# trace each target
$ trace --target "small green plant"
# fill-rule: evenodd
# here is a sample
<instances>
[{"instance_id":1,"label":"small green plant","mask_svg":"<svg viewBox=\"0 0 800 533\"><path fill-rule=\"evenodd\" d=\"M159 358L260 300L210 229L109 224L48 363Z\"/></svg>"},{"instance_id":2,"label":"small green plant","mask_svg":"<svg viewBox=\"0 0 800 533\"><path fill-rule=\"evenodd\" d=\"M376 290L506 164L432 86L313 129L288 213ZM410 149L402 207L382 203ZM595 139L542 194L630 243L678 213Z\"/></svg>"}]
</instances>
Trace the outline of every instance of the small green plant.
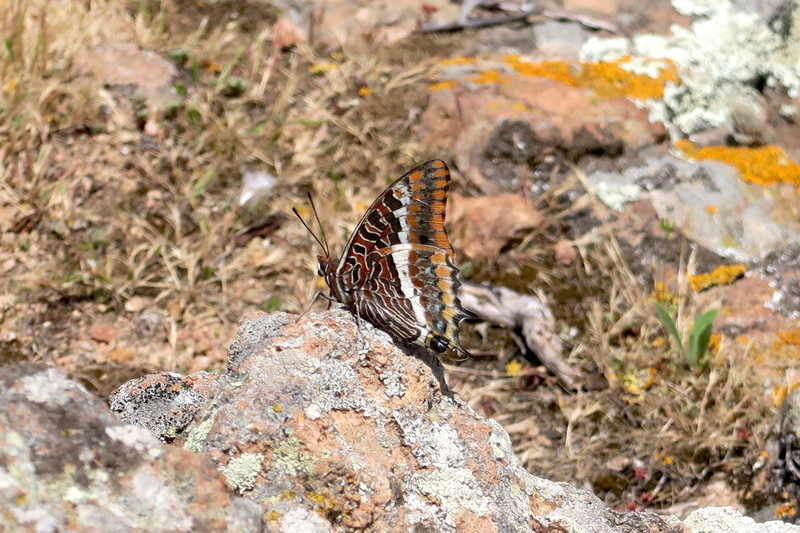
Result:
<instances>
[{"instance_id":1,"label":"small green plant","mask_svg":"<svg viewBox=\"0 0 800 533\"><path fill-rule=\"evenodd\" d=\"M690 367L697 369L706 367L707 363L706 355L709 345L713 328L713 323L719 310L711 310L697 317L690 333L688 346L685 345L677 328L675 320L669 312L660 304L656 302L655 306L660 319L663 324L675 341L677 345Z\"/></svg>"},{"instance_id":2,"label":"small green plant","mask_svg":"<svg viewBox=\"0 0 800 533\"><path fill-rule=\"evenodd\" d=\"M273 312L281 309L282 302L280 298L276 296L272 296L266 303L266 312Z\"/></svg>"},{"instance_id":3,"label":"small green plant","mask_svg":"<svg viewBox=\"0 0 800 533\"><path fill-rule=\"evenodd\" d=\"M674 221L670 219L663 218L658 220L661 227L665 232L668 238L676 229L676 225Z\"/></svg>"}]
</instances>

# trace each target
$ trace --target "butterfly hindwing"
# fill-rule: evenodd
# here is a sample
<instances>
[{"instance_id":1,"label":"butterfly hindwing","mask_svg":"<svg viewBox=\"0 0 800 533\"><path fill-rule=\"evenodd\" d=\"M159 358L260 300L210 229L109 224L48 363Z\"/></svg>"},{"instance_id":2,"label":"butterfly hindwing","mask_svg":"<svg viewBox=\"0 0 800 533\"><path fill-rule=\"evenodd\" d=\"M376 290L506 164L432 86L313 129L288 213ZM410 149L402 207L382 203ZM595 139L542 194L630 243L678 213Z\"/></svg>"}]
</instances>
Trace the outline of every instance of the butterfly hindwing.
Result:
<instances>
[{"instance_id":1,"label":"butterfly hindwing","mask_svg":"<svg viewBox=\"0 0 800 533\"><path fill-rule=\"evenodd\" d=\"M458 340L458 323L469 315L461 306L457 293L459 285L453 250L447 238L444 225L447 194L450 182L449 170L443 161L435 160L423 164L407 173L387 188L368 209L355 229L335 270L326 279L329 285L345 288L348 296L342 299L355 312L404 342L419 344L440 353L451 347L466 355Z\"/></svg>"}]
</instances>

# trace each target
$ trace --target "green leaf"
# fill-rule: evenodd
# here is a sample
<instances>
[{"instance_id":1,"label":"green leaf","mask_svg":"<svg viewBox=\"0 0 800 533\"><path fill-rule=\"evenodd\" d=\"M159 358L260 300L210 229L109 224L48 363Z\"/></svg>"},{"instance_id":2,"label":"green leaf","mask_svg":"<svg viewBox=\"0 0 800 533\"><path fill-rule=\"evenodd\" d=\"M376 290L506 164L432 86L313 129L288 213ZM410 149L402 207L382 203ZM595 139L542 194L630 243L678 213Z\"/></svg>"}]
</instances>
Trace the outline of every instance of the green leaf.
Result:
<instances>
[{"instance_id":1,"label":"green leaf","mask_svg":"<svg viewBox=\"0 0 800 533\"><path fill-rule=\"evenodd\" d=\"M193 56L190 70L192 79L196 84L200 80L201 74L201 68L199 60Z\"/></svg>"},{"instance_id":2,"label":"green leaf","mask_svg":"<svg viewBox=\"0 0 800 533\"><path fill-rule=\"evenodd\" d=\"M298 124L303 126L312 127L317 127L328 123L328 120L307 120L302 119L293 121L294 124Z\"/></svg>"},{"instance_id":3,"label":"green leaf","mask_svg":"<svg viewBox=\"0 0 800 533\"><path fill-rule=\"evenodd\" d=\"M178 82L176 82L172 84L172 86L178 95L183 97L187 96L188 92L188 91L187 87L183 84Z\"/></svg>"},{"instance_id":4,"label":"green leaf","mask_svg":"<svg viewBox=\"0 0 800 533\"><path fill-rule=\"evenodd\" d=\"M10 62L12 63L16 62L16 55L14 47L14 44L11 38L6 38L4 42L6 48L9 55Z\"/></svg>"},{"instance_id":5,"label":"green leaf","mask_svg":"<svg viewBox=\"0 0 800 533\"><path fill-rule=\"evenodd\" d=\"M688 357L687 359L692 367L705 366L704 357L708 348L713 329L713 323L718 313L718 310L710 310L696 319L694 326L689 338L690 344Z\"/></svg>"},{"instance_id":6,"label":"green leaf","mask_svg":"<svg viewBox=\"0 0 800 533\"><path fill-rule=\"evenodd\" d=\"M192 197L195 198L203 194L207 188L216 176L216 168L213 167L208 169L202 178L195 183L192 189L191 194Z\"/></svg>"},{"instance_id":7,"label":"green leaf","mask_svg":"<svg viewBox=\"0 0 800 533\"><path fill-rule=\"evenodd\" d=\"M177 49L169 52L171 59L179 66L185 65L189 58L189 52L185 50L181 49Z\"/></svg>"},{"instance_id":8,"label":"green leaf","mask_svg":"<svg viewBox=\"0 0 800 533\"><path fill-rule=\"evenodd\" d=\"M682 354L686 357L686 352L680 335L678 331L674 320L664 307L660 303L655 303L656 310L662 323L663 323L665 327L672 336Z\"/></svg>"},{"instance_id":9,"label":"green leaf","mask_svg":"<svg viewBox=\"0 0 800 533\"><path fill-rule=\"evenodd\" d=\"M223 67L215 85L215 92L220 92L227 86L233 70L240 60L246 49L246 46L240 46L237 51L232 61Z\"/></svg>"}]
</instances>

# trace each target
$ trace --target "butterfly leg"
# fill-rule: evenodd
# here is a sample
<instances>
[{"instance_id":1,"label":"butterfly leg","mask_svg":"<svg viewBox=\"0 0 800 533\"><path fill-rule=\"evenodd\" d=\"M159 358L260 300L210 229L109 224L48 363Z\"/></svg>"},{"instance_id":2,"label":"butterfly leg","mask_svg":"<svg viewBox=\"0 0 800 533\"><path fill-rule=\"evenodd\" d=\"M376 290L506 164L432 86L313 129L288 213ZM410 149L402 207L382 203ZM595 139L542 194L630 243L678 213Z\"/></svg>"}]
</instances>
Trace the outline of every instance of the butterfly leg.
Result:
<instances>
[{"instance_id":1,"label":"butterfly leg","mask_svg":"<svg viewBox=\"0 0 800 533\"><path fill-rule=\"evenodd\" d=\"M357 348L358 350L362 350L368 348L368 344L365 339L362 332L361 323L361 319L360 306L356 305L353 308L356 320L358 341Z\"/></svg>"},{"instance_id":2,"label":"butterfly leg","mask_svg":"<svg viewBox=\"0 0 800 533\"><path fill-rule=\"evenodd\" d=\"M309 304L303 311L300 315L301 317L308 313L311 308L314 304L318 298L322 298L328 301L328 305L327 309L330 309L330 306L334 299L320 291L316 291L312 297Z\"/></svg>"}]
</instances>

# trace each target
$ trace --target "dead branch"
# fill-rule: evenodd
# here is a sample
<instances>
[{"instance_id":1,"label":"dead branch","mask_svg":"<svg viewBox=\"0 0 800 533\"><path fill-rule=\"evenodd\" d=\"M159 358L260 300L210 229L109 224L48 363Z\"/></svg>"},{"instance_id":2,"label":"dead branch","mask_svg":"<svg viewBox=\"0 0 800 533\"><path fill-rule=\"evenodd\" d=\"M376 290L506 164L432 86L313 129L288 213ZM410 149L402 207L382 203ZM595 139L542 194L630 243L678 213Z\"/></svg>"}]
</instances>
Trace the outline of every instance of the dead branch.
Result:
<instances>
[{"instance_id":1,"label":"dead branch","mask_svg":"<svg viewBox=\"0 0 800 533\"><path fill-rule=\"evenodd\" d=\"M506 24L517 21L528 21L528 18L534 16L541 20L547 19L551 20L575 22L591 30L597 31L602 30L614 33L618 31L616 25L596 18L585 15L549 10L538 7L532 2L521 5L517 12L493 17L469 18L470 13L477 7L481 5L482 0L464 0L458 19L449 22L439 23L426 22L420 30L424 33L457 31L469 28L478 28ZM499 7L507 9L504 5Z\"/></svg>"},{"instance_id":2,"label":"dead branch","mask_svg":"<svg viewBox=\"0 0 800 533\"><path fill-rule=\"evenodd\" d=\"M504 287L495 287L467 282L463 282L459 295L462 305L482 319L499 325L521 334L527 349L534 353L544 366L556 376L568 389L577 389L576 383L580 374L562 359L563 346L560 338L555 331L555 320L550 308L535 296L521 294Z\"/></svg>"}]
</instances>

